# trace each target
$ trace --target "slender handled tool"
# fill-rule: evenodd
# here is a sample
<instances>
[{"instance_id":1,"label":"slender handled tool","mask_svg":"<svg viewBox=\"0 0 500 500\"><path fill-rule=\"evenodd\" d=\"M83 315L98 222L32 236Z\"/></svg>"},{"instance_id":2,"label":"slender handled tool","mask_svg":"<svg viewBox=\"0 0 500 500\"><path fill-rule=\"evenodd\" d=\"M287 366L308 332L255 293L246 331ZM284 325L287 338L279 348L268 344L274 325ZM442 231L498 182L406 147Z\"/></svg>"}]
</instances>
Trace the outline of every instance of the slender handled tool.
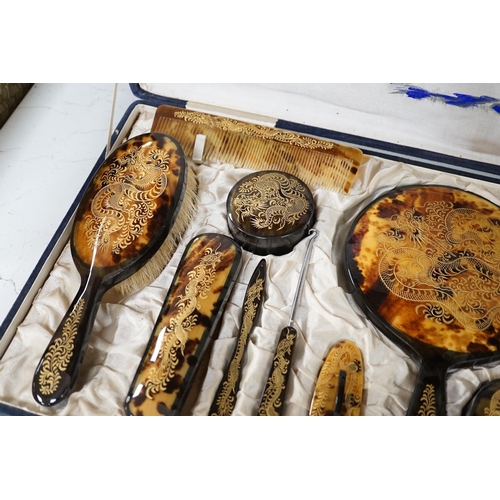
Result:
<instances>
[{"instance_id":1,"label":"slender handled tool","mask_svg":"<svg viewBox=\"0 0 500 500\"><path fill-rule=\"evenodd\" d=\"M288 326L285 327L281 332L264 392L261 401L258 413L259 416L281 416L283 411L283 398L286 388L289 376L289 369L297 336L297 331L293 326L295 314L302 290L305 276L312 250L312 245L314 241L319 233L316 229L311 229L308 235L312 235L308 243L293 302Z\"/></svg>"},{"instance_id":2,"label":"slender handled tool","mask_svg":"<svg viewBox=\"0 0 500 500\"><path fill-rule=\"evenodd\" d=\"M266 260L262 259L256 268L248 284L244 300L242 318L236 347L231 360L226 369L217 391L209 412L210 416L228 416L233 413L240 382L243 356L252 330L257 320L264 298L264 289L266 274Z\"/></svg>"},{"instance_id":3,"label":"slender handled tool","mask_svg":"<svg viewBox=\"0 0 500 500\"><path fill-rule=\"evenodd\" d=\"M104 293L112 287L127 293L149 283L162 271L176 247L176 242L187 226L191 212L194 176L189 175L184 154L176 140L164 134L149 133L136 136L121 145L100 165L85 189L75 213L70 239L72 257L82 281L78 292L52 337L36 368L32 383L32 395L38 404L52 407L68 398L77 379L91 335L96 315Z\"/></svg>"}]
</instances>

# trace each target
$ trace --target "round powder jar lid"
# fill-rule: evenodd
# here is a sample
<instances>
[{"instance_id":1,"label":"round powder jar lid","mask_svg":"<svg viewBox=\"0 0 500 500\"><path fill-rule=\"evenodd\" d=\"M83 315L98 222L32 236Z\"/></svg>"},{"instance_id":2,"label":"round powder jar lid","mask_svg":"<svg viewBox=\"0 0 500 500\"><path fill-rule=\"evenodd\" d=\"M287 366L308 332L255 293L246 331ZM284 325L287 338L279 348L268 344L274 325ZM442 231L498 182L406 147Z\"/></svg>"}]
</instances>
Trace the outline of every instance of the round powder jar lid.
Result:
<instances>
[{"instance_id":1,"label":"round powder jar lid","mask_svg":"<svg viewBox=\"0 0 500 500\"><path fill-rule=\"evenodd\" d=\"M247 250L259 255L273 254L280 255L290 252L297 243L307 235L314 222L315 204L312 194L306 184L296 177L288 173L270 170L253 173L244 177L233 186L228 196L227 205L228 227L233 237Z\"/></svg>"}]
</instances>

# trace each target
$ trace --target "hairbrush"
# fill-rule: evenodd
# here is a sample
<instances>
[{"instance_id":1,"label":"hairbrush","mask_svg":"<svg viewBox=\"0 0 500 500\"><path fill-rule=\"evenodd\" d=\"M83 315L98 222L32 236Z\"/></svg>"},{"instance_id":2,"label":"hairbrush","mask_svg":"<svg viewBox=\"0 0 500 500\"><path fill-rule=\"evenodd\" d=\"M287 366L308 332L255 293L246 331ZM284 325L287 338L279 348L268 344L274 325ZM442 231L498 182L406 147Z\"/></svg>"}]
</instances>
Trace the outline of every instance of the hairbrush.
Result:
<instances>
[{"instance_id":1,"label":"hairbrush","mask_svg":"<svg viewBox=\"0 0 500 500\"><path fill-rule=\"evenodd\" d=\"M162 270L170 258L193 213L196 182L194 175L188 173L183 151L176 140L166 134L150 133L134 137L117 148L100 166L87 187L76 211L70 239L72 256L81 278L80 288L40 360L34 374L32 389L35 400L41 405L51 406L61 402L69 395L82 363L102 296L109 288L120 285L125 293L149 284Z\"/></svg>"}]
</instances>

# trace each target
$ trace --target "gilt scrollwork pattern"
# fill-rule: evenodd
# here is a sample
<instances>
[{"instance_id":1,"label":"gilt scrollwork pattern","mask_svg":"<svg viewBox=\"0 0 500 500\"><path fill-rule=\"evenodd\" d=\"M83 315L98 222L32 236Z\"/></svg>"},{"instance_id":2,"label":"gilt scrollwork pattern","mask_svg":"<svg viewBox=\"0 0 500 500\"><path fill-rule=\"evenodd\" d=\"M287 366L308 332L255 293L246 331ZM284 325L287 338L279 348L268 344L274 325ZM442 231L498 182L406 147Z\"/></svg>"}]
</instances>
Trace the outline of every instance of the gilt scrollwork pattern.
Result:
<instances>
[{"instance_id":1,"label":"gilt scrollwork pattern","mask_svg":"<svg viewBox=\"0 0 500 500\"><path fill-rule=\"evenodd\" d=\"M500 320L500 226L483 214L470 208L454 208L454 204L436 200L423 206L405 209L391 218L391 229L382 233L378 238L379 274L381 280L392 293L406 301L416 303L415 311L429 319L446 324L456 321L471 331L483 331Z\"/></svg>"},{"instance_id":2,"label":"gilt scrollwork pattern","mask_svg":"<svg viewBox=\"0 0 500 500\"><path fill-rule=\"evenodd\" d=\"M289 368L291 351L296 339L296 334L292 331L288 331L284 337L279 341L273 361L272 368L272 373L269 379L260 405L258 414L261 416L278 416L281 414L276 410L281 407L283 403L282 397L286 388L286 380Z\"/></svg>"},{"instance_id":3,"label":"gilt scrollwork pattern","mask_svg":"<svg viewBox=\"0 0 500 500\"><path fill-rule=\"evenodd\" d=\"M435 387L431 384L427 384L424 389L424 390L420 399L420 406L417 415L420 416L436 416L436 400Z\"/></svg>"},{"instance_id":4,"label":"gilt scrollwork pattern","mask_svg":"<svg viewBox=\"0 0 500 500\"><path fill-rule=\"evenodd\" d=\"M331 390L338 390L338 377L341 370L346 371L346 381L344 397L345 412L345 416L360 415L361 400L363 388L363 368L359 350L357 346L351 342L341 341L331 351L324 363L317 381L313 402L310 412L311 416L321 416L333 411L328 404L335 400L331 396Z\"/></svg>"},{"instance_id":5,"label":"gilt scrollwork pattern","mask_svg":"<svg viewBox=\"0 0 500 500\"><path fill-rule=\"evenodd\" d=\"M51 395L57 390L61 377L61 373L65 371L73 354L74 348L74 341L85 304L85 299L80 299L69 316L63 324L61 337L57 339L53 342L44 358L39 375L39 388L41 395Z\"/></svg>"},{"instance_id":6,"label":"gilt scrollwork pattern","mask_svg":"<svg viewBox=\"0 0 500 500\"><path fill-rule=\"evenodd\" d=\"M255 124L246 123L236 120L224 117L220 117L197 112L185 111L178 111L174 113L175 118L196 124L208 126L214 129L238 133L257 138L277 141L294 145L304 149L315 149L330 150L338 147L333 143L312 137L302 136L298 134Z\"/></svg>"},{"instance_id":7,"label":"gilt scrollwork pattern","mask_svg":"<svg viewBox=\"0 0 500 500\"><path fill-rule=\"evenodd\" d=\"M217 266L221 261L223 253L208 247L196 266L188 274L188 281L183 293L179 295L176 304L177 314L170 319L169 323L160 333L160 346L157 356L148 372L147 378L144 384L146 397L152 400L154 394L167 390L167 384L175 375L175 371L180 359L184 353L184 349L189 337L189 332L198 324L198 317L197 310L199 306L198 300L207 298L216 276Z\"/></svg>"},{"instance_id":8,"label":"gilt scrollwork pattern","mask_svg":"<svg viewBox=\"0 0 500 500\"><path fill-rule=\"evenodd\" d=\"M251 225L258 229L281 230L287 225L294 225L307 211L310 205L304 193L306 188L297 179L275 172L255 176L239 186L233 201L234 211L240 222L249 217Z\"/></svg>"},{"instance_id":9,"label":"gilt scrollwork pattern","mask_svg":"<svg viewBox=\"0 0 500 500\"><path fill-rule=\"evenodd\" d=\"M257 313L264 286L264 279L259 277L248 290L247 298L244 304L242 325L234 356L230 363L229 367L227 380L223 383L221 392L216 401L218 411L213 415L231 415L234 409L236 387L241 369L241 365L248 337L252 329L254 319Z\"/></svg>"},{"instance_id":10,"label":"gilt scrollwork pattern","mask_svg":"<svg viewBox=\"0 0 500 500\"><path fill-rule=\"evenodd\" d=\"M484 409L484 415L487 416L500 416L500 390L497 390L492 396L490 401L490 405Z\"/></svg>"},{"instance_id":11,"label":"gilt scrollwork pattern","mask_svg":"<svg viewBox=\"0 0 500 500\"><path fill-rule=\"evenodd\" d=\"M157 148L149 149L146 153L142 147L135 147L130 151L117 157L102 176L100 182L100 189L92 200L91 211L85 218L85 233L89 248L93 249L96 245L102 251L109 251L114 254L118 254L138 238L149 219L153 218L156 205L155 200L163 194L167 185L167 178L170 172L171 152Z\"/></svg>"}]
</instances>

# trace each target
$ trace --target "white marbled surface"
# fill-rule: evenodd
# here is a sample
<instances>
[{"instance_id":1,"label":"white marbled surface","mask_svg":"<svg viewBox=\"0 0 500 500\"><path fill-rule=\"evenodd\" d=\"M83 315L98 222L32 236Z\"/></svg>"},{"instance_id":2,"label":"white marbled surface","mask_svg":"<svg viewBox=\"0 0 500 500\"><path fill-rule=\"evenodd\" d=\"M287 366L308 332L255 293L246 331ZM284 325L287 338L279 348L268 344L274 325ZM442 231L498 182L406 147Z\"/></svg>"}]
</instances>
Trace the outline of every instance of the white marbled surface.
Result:
<instances>
[{"instance_id":1,"label":"white marbled surface","mask_svg":"<svg viewBox=\"0 0 500 500\"><path fill-rule=\"evenodd\" d=\"M0 131L0 325L5 318L32 272L107 143L112 106L114 84L35 84ZM131 103L136 100L128 84L119 84L114 119L115 126Z\"/></svg>"}]
</instances>

